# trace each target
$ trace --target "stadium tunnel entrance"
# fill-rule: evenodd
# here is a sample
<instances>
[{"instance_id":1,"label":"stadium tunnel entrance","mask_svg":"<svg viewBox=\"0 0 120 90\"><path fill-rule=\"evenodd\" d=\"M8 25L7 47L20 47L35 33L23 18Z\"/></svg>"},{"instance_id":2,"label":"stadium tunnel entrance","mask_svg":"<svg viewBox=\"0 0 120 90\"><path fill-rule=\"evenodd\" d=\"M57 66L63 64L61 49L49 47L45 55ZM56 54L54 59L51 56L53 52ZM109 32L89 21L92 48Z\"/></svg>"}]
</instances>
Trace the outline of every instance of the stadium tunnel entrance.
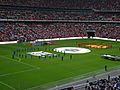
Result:
<instances>
[{"instance_id":1,"label":"stadium tunnel entrance","mask_svg":"<svg viewBox=\"0 0 120 90\"><path fill-rule=\"evenodd\" d=\"M86 30L87 34L87 37L90 38L91 37L95 37L95 32L97 31L93 30Z\"/></svg>"}]
</instances>

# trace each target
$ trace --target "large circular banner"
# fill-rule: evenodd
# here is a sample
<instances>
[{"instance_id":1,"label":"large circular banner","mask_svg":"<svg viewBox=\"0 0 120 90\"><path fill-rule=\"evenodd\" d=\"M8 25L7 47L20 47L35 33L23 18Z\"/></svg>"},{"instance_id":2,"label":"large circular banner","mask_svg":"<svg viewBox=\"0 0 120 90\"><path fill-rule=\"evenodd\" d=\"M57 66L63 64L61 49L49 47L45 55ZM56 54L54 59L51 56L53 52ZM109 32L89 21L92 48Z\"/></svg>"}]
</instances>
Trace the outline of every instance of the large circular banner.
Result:
<instances>
[{"instance_id":1,"label":"large circular banner","mask_svg":"<svg viewBox=\"0 0 120 90\"><path fill-rule=\"evenodd\" d=\"M88 53L92 51L90 50L85 48L73 47L62 47L58 48L55 48L54 51L64 53L77 54Z\"/></svg>"}]
</instances>

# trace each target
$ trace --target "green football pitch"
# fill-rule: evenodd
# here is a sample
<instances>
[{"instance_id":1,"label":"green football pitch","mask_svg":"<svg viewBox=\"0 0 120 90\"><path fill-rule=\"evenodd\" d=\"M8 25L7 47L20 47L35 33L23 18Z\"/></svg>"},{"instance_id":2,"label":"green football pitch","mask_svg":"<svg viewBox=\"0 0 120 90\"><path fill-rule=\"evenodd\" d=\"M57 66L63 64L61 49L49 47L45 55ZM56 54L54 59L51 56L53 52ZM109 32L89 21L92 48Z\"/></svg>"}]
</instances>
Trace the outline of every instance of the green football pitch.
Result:
<instances>
[{"instance_id":1,"label":"green football pitch","mask_svg":"<svg viewBox=\"0 0 120 90\"><path fill-rule=\"evenodd\" d=\"M116 61L104 60L106 59L101 58L101 55L106 54L116 55L120 55L120 49L119 51L120 45L120 43L118 42L106 41L101 40L85 39L82 39L78 40L64 40L54 41L55 43L55 45L43 46L39 46L33 47L32 51L44 51L52 53L57 54L60 56L58 57L53 57L39 58L35 56L32 57L32 58L29 56L25 57L28 51L24 49L30 48L28 43L24 44L14 44L4 45L0 45L0 90L25 90L23 89L30 90L43 90L52 87L70 82L77 80L81 80L81 79L97 74L106 72L104 70L104 66L106 65L108 66L108 70L112 70L117 68L120 66L120 62ZM54 48L63 47L77 47L77 43L82 43L84 42L89 43L93 43L99 45L112 45L112 48L106 49L102 49L88 48L92 51L90 53L82 54L74 54L72 55L72 59L70 59L70 54L67 54L55 52L53 50ZM17 50L20 49L19 53L20 55L19 57L19 55L13 58L12 56L15 50ZM62 62L61 58L63 55L64 59Z\"/></svg>"}]
</instances>

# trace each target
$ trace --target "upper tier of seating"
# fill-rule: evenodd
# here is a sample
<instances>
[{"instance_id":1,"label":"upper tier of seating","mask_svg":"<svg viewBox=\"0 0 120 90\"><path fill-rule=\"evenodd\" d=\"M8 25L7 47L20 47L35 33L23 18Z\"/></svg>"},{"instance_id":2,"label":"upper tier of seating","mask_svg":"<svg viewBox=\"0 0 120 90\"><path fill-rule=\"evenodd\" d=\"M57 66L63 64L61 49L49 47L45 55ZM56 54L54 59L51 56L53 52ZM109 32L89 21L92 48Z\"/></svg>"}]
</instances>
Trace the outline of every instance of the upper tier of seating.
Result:
<instances>
[{"instance_id":1,"label":"upper tier of seating","mask_svg":"<svg viewBox=\"0 0 120 90\"><path fill-rule=\"evenodd\" d=\"M58 8L85 8L100 9L107 9L116 10L120 10L120 0L0 0L0 5L11 5L20 6L24 6L39 7L43 7Z\"/></svg>"}]
</instances>

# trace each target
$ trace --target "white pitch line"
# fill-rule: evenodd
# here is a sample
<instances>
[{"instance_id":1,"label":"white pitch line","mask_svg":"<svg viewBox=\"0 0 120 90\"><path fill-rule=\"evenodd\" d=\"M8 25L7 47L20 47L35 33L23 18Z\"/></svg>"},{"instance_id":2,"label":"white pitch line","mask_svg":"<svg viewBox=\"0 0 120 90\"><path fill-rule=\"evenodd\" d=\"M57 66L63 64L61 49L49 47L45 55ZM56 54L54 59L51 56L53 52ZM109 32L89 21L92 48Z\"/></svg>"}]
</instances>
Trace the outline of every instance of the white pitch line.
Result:
<instances>
[{"instance_id":1,"label":"white pitch line","mask_svg":"<svg viewBox=\"0 0 120 90\"><path fill-rule=\"evenodd\" d=\"M81 81L87 80L86 81L91 78L92 78L92 76L88 76L90 77L84 78L80 80L79 79L75 81L64 84L58 86L56 87L60 87L58 88L54 87L46 90L59 90L57 89L64 87L73 85L74 86L78 86L73 84L77 83L79 83ZM94 76L99 76L97 77L108 74L109 76L109 73L120 70L118 68L117 70L113 70L108 72L99 73ZM79 85L83 85L87 83L82 83L84 84L79 84ZM114 68L110 68L113 69L117 67L112 67ZM84 75L83 73L82 77Z\"/></svg>"},{"instance_id":2,"label":"white pitch line","mask_svg":"<svg viewBox=\"0 0 120 90\"><path fill-rule=\"evenodd\" d=\"M30 70L25 70L16 72L4 74L1 74L0 77L5 76L7 76L17 74L27 72L36 70L38 69L28 69Z\"/></svg>"},{"instance_id":3,"label":"white pitch line","mask_svg":"<svg viewBox=\"0 0 120 90\"><path fill-rule=\"evenodd\" d=\"M35 68L39 69L41 68L27 63L26 63L13 59L6 57L4 57L0 55L0 57L2 57L8 59L12 61L15 61L22 64Z\"/></svg>"},{"instance_id":4,"label":"white pitch line","mask_svg":"<svg viewBox=\"0 0 120 90\"><path fill-rule=\"evenodd\" d=\"M17 90L15 88L7 84L2 82L1 80L0 82L1 84L8 87L13 90Z\"/></svg>"},{"instance_id":5,"label":"white pitch line","mask_svg":"<svg viewBox=\"0 0 120 90\"><path fill-rule=\"evenodd\" d=\"M67 78L59 80L58 80L50 83L55 83L66 80L73 78L76 79L76 77L71 77ZM26 90L31 90L41 87L43 85L37 85L39 86L35 86L25 89ZM85 77L83 76L88 75L92 73L95 73L96 71L92 72L91 72L80 75L80 78L78 79ZM64 85L65 85L65 84L64 83Z\"/></svg>"},{"instance_id":6,"label":"white pitch line","mask_svg":"<svg viewBox=\"0 0 120 90\"><path fill-rule=\"evenodd\" d=\"M69 78L65 78L65 79L58 80L50 83L55 83L56 82L56 83L62 81L73 78L76 80L72 82L70 82L59 86L64 86L64 85L74 84L75 83L83 80L86 80L91 77L90 76L87 78L85 76L86 76L92 73L97 73L95 75L99 76L99 75L103 75L106 74L106 72L103 72L104 70L101 69L101 70L100 70L97 72L97 71L89 72L89 73L85 73L85 74L80 75L80 78L78 78L79 79L81 78L81 80L77 80L77 78L76 77L69 77ZM32 90L37 88L40 88L43 85L33 86L33 87L28 88L24 90ZM112 67L111 69L117 68L118 66L117 67ZM112 72L114 70L107 72L108 73ZM52 90L54 87L47 90ZM101 71L102 73L98 73L98 72ZM76 76L79 77L79 76ZM84 78L85 77L85 78Z\"/></svg>"}]
</instances>

